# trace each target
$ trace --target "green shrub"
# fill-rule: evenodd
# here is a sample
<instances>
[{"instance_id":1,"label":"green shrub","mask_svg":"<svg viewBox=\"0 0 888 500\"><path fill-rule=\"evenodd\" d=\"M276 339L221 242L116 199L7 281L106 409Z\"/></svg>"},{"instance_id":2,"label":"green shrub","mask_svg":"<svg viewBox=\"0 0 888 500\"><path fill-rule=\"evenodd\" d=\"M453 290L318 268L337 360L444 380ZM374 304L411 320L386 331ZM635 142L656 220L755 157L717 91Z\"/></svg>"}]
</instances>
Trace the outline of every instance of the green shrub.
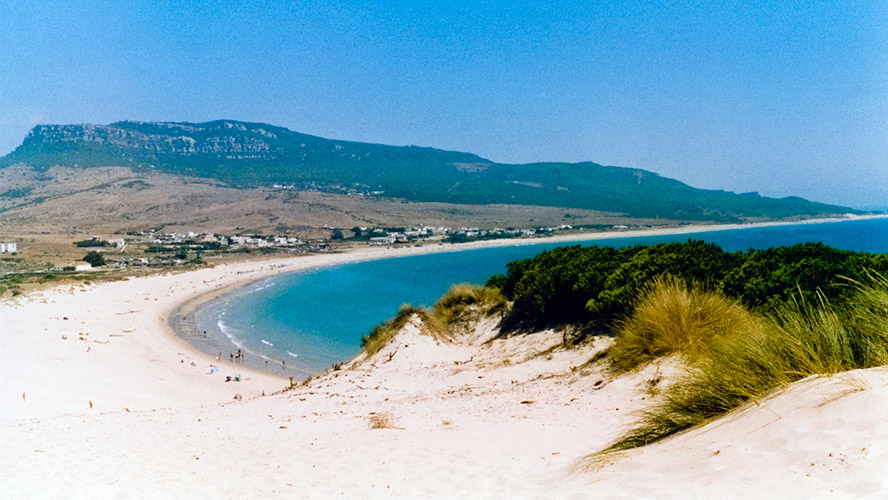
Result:
<instances>
[{"instance_id":1,"label":"green shrub","mask_svg":"<svg viewBox=\"0 0 888 500\"><path fill-rule=\"evenodd\" d=\"M86 261L94 267L98 267L106 265L106 262L102 254L96 251L90 251L84 256L82 260Z\"/></svg>"},{"instance_id":2,"label":"green shrub","mask_svg":"<svg viewBox=\"0 0 888 500\"><path fill-rule=\"evenodd\" d=\"M849 286L835 286L838 274L859 280L865 278L865 269L888 273L888 255L837 250L819 243L808 243L743 252L724 252L718 245L695 241L647 246L633 246L620 249L592 247L563 247L542 253L531 259L508 263L506 275L491 277L490 284L501 288L504 295L515 304L503 323L504 330L543 326L549 324L580 324L609 329L617 318L630 315L639 295L652 280L669 275L715 290L719 290L759 312L773 312L796 296L812 301L820 293L839 306L853 293Z\"/></svg>"},{"instance_id":3,"label":"green shrub","mask_svg":"<svg viewBox=\"0 0 888 500\"><path fill-rule=\"evenodd\" d=\"M110 242L103 240L99 240L90 239L74 242L75 246L82 248L95 247L103 247L114 246Z\"/></svg>"}]
</instances>

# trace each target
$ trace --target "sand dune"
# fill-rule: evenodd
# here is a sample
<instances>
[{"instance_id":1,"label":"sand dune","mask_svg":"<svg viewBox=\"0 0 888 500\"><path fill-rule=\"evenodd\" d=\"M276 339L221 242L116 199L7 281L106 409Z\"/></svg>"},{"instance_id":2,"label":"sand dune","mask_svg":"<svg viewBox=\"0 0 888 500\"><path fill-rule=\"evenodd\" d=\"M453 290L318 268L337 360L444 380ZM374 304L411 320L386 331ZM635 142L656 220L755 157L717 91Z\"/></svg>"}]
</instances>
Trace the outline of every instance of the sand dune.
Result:
<instances>
[{"instance_id":1,"label":"sand dune","mask_svg":"<svg viewBox=\"0 0 888 500\"><path fill-rule=\"evenodd\" d=\"M605 337L565 350L557 332L492 340L490 323L453 343L443 343L421 334L422 325L413 320L373 359L358 359L284 393L289 381L197 353L165 329L166 315L183 300L253 278L336 261L397 255L383 248L362 253L238 264L191 272L87 286L63 287L0 303L3 361L0 365L0 436L5 448L0 457L0 497L13 498L866 498L888 496L888 445L882 423L888 420L888 368L804 380L783 392L708 425L623 456L601 468L577 471L585 456L611 443L651 402L650 381L675 372L668 359L615 379L601 362L591 362L611 341ZM224 383L225 373L242 372L248 380ZM210 364L221 370L210 375Z\"/></svg>"}]
</instances>

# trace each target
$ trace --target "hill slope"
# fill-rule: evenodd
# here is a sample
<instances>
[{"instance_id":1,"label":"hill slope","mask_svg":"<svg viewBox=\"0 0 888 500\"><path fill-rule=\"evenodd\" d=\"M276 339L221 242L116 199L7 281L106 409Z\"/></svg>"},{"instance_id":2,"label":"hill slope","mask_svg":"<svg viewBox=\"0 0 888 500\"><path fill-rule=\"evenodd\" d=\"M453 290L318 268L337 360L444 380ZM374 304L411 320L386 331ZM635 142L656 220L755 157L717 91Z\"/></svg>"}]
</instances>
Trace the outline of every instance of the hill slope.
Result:
<instances>
[{"instance_id":1,"label":"hill slope","mask_svg":"<svg viewBox=\"0 0 888 500\"><path fill-rule=\"evenodd\" d=\"M83 167L122 166L218 180L236 188L282 185L332 192L361 193L416 202L444 202L462 204L508 204L561 207L616 212L632 217L657 217L679 220L737 221L755 218L779 218L854 212L848 208L811 202L797 197L774 199L750 193L740 195L723 191L697 189L646 170L604 166L593 163L541 163L514 165L495 163L473 154L412 146L403 147L325 139L266 124L222 120L203 123L151 123L126 121L105 125L40 125L31 130L20 147L0 160L0 169L21 162L42 171L56 165Z\"/></svg>"}]
</instances>

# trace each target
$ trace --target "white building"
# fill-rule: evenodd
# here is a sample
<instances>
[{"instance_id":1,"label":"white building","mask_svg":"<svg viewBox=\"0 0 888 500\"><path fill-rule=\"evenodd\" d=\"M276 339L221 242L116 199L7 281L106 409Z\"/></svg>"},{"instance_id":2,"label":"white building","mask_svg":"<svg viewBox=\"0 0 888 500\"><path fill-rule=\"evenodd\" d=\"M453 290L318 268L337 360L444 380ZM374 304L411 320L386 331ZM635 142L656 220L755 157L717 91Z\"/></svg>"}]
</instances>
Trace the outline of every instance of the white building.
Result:
<instances>
[{"instance_id":1,"label":"white building","mask_svg":"<svg viewBox=\"0 0 888 500\"><path fill-rule=\"evenodd\" d=\"M388 244L393 244L398 240L392 236L385 236L383 237L373 237L369 238L370 244L375 244L379 245Z\"/></svg>"},{"instance_id":2,"label":"white building","mask_svg":"<svg viewBox=\"0 0 888 500\"><path fill-rule=\"evenodd\" d=\"M0 243L0 253L16 253L17 251L17 243L13 242L9 243Z\"/></svg>"}]
</instances>

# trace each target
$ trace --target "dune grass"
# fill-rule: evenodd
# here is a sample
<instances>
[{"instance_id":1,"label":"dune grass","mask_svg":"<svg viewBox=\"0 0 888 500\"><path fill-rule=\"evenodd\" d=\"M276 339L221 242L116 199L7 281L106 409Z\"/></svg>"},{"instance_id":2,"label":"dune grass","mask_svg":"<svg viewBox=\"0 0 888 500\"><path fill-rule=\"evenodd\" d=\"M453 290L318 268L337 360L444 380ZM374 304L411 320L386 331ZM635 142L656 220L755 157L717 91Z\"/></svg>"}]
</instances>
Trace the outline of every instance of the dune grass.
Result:
<instances>
[{"instance_id":1,"label":"dune grass","mask_svg":"<svg viewBox=\"0 0 888 500\"><path fill-rule=\"evenodd\" d=\"M447 293L434 304L431 311L432 316L443 325L449 326L470 316L473 312L488 315L501 311L507 306L507 301L499 289L485 286L481 286L465 283L452 285Z\"/></svg>"},{"instance_id":2,"label":"dune grass","mask_svg":"<svg viewBox=\"0 0 888 500\"><path fill-rule=\"evenodd\" d=\"M403 328L411 316L417 315L422 319L425 324L438 333L437 323L429 314L427 310L416 307L410 304L402 304L399 309L398 313L392 318L375 326L368 334L362 337L361 344L364 352L370 357L380 351L394 336L399 331Z\"/></svg>"},{"instance_id":3,"label":"dune grass","mask_svg":"<svg viewBox=\"0 0 888 500\"><path fill-rule=\"evenodd\" d=\"M613 369L618 372L624 372L660 356L681 352L692 362L708 354L710 341L718 336L731 335L738 331L761 329L761 321L738 302L727 298L723 294L704 290L696 286L689 286L682 280L672 277L661 277L646 286L633 315L617 323L618 337L609 352Z\"/></svg>"},{"instance_id":4,"label":"dune grass","mask_svg":"<svg viewBox=\"0 0 888 500\"><path fill-rule=\"evenodd\" d=\"M426 327L424 332L439 340L447 340L453 337L451 328L456 322L467 319L472 314L492 314L506 307L507 302L498 289L468 284L456 284L429 309L421 308L408 304L402 304L396 316L376 326L362 338L362 348L369 358L381 350L397 332L401 330L411 316L417 315Z\"/></svg>"},{"instance_id":5,"label":"dune grass","mask_svg":"<svg viewBox=\"0 0 888 500\"><path fill-rule=\"evenodd\" d=\"M778 388L811 375L832 374L852 369L867 368L888 364L888 279L873 274L867 284L855 283L856 293L842 309L835 308L821 296L816 303L795 302L778 309L768 317L708 337L703 354L689 364L689 376L664 392L663 400L645 415L635 428L600 453L607 453L643 446L727 413L748 401L757 399ZM641 303L634 316L653 315L670 318L661 311L652 311L653 305ZM653 300L658 296L650 294L644 300Z\"/></svg>"}]
</instances>

